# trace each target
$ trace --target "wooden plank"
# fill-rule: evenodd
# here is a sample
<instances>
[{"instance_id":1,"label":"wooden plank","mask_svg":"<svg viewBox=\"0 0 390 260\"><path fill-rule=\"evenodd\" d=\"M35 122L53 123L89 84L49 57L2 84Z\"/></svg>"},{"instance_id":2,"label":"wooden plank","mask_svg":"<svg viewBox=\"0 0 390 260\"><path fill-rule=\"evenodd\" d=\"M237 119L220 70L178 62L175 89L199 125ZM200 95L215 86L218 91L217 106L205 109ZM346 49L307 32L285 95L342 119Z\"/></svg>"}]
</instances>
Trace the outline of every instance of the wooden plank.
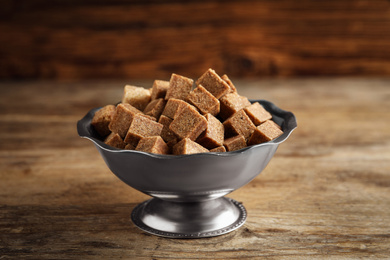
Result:
<instances>
[{"instance_id":1,"label":"wooden plank","mask_svg":"<svg viewBox=\"0 0 390 260\"><path fill-rule=\"evenodd\" d=\"M384 0L366 1L301 1L299 5L290 1L248 1L230 1L224 2L216 1L206 2L190 1L185 4L176 1L152 2L137 1L130 3L123 1L104 3L69 1L49 5L44 1L4 1L4 7L0 12L0 78L154 78L159 77L168 78L172 70L192 77L211 67L223 73L238 77L278 76L285 77L319 75L390 75L390 29L390 3Z\"/></svg>"},{"instance_id":2,"label":"wooden plank","mask_svg":"<svg viewBox=\"0 0 390 260\"><path fill-rule=\"evenodd\" d=\"M298 120L298 127L287 141L281 145L266 169L251 182L227 196L243 203L248 212L248 218L244 226L235 231L219 237L200 239L168 239L146 234L130 222L130 214L134 207L149 197L127 186L111 173L92 143L77 136L76 123L89 109L119 101L125 81L73 82L0 82L0 152L0 258L78 259L119 258L161 259L166 258L191 259L205 259L272 258L328 259L386 258L390 249L390 130L389 79L373 79L239 80L233 79L240 93L254 99L268 99L283 108L294 112ZM126 83L148 87L153 80Z\"/></svg>"}]
</instances>

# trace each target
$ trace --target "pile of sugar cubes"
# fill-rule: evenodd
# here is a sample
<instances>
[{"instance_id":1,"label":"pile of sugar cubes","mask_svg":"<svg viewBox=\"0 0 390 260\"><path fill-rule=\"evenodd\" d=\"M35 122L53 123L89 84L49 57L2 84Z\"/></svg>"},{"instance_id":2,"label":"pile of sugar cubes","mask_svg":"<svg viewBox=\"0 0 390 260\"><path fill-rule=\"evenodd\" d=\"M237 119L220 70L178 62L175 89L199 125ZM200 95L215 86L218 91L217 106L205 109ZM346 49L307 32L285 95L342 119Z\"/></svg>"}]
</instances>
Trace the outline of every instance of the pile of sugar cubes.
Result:
<instances>
[{"instance_id":1,"label":"pile of sugar cubes","mask_svg":"<svg viewBox=\"0 0 390 260\"><path fill-rule=\"evenodd\" d=\"M238 95L236 87L226 75L220 77L213 69L208 69L194 84L194 80L173 73L169 81L159 80L154 81L152 88L148 89L136 86L125 85L122 102L117 105L106 105L96 112L91 123L106 144L119 149L135 150L159 154L171 154L175 155L214 152L226 152L238 150L248 146L269 141L279 137L283 132L280 127L272 120L272 116L259 102L251 103L246 97Z\"/></svg>"}]
</instances>

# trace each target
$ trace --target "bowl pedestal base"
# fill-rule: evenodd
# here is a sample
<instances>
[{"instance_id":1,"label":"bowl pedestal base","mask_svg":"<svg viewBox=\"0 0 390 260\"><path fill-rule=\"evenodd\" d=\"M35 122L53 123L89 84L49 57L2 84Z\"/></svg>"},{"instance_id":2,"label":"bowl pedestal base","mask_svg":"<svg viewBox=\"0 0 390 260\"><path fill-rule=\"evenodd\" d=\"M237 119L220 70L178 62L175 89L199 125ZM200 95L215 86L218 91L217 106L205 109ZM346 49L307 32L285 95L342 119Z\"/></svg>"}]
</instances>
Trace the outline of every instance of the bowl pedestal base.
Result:
<instances>
[{"instance_id":1,"label":"bowl pedestal base","mask_svg":"<svg viewBox=\"0 0 390 260\"><path fill-rule=\"evenodd\" d=\"M244 206L240 203L232 199L223 197L218 198L193 202L180 202L164 200L157 198L153 198L142 203L136 206L132 212L131 218L134 224L141 229L149 233L160 236L174 238L197 238L218 236L232 231L238 228L244 224L247 215Z\"/></svg>"}]
</instances>

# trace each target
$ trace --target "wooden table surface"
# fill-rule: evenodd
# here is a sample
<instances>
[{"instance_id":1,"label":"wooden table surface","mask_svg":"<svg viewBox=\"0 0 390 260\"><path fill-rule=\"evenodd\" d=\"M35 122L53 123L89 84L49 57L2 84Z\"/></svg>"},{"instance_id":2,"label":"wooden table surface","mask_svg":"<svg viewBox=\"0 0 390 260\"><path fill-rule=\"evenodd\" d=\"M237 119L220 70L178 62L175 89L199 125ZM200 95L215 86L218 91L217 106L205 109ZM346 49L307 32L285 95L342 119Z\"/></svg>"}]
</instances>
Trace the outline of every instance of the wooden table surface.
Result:
<instances>
[{"instance_id":1,"label":"wooden table surface","mask_svg":"<svg viewBox=\"0 0 390 260\"><path fill-rule=\"evenodd\" d=\"M119 101L125 82L150 87L153 81L53 82L0 82L0 259L135 259L227 259L268 257L272 259L332 259L383 258L390 257L390 79L277 79L271 80L235 80L239 93L255 99L268 99L284 109L294 112L298 121L298 127L287 141L281 145L266 169L250 183L227 196L243 203L248 213L247 221L241 228L225 235L202 239L168 239L147 234L137 228L129 219L133 208L149 197L126 185L111 173L91 142L77 136L76 123L92 108Z\"/></svg>"}]
</instances>

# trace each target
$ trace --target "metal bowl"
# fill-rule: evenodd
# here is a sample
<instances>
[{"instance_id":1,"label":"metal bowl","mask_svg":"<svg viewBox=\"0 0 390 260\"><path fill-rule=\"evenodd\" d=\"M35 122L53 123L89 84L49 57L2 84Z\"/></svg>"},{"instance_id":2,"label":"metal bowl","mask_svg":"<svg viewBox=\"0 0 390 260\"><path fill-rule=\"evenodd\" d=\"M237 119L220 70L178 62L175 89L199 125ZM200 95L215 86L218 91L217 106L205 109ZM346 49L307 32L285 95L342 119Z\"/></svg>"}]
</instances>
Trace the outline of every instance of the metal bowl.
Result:
<instances>
[{"instance_id":1,"label":"metal bowl","mask_svg":"<svg viewBox=\"0 0 390 260\"><path fill-rule=\"evenodd\" d=\"M123 150L114 148L105 144L91 125L91 121L95 112L101 108L92 109L77 124L78 135L92 141L112 172L125 183L138 190L153 197L135 207L132 213L132 220L138 227L147 232L157 235L167 237L196 238L220 235L234 230L242 225L246 218L246 211L242 204L224 196L248 183L264 169L275 153L279 144L286 140L297 125L296 119L293 113L282 110L272 103L264 100L252 100L251 102L258 102L268 111L272 114L274 120L282 129L284 133L273 141L247 147L237 151L221 153L204 153L188 155L163 155L131 150Z\"/></svg>"}]
</instances>

